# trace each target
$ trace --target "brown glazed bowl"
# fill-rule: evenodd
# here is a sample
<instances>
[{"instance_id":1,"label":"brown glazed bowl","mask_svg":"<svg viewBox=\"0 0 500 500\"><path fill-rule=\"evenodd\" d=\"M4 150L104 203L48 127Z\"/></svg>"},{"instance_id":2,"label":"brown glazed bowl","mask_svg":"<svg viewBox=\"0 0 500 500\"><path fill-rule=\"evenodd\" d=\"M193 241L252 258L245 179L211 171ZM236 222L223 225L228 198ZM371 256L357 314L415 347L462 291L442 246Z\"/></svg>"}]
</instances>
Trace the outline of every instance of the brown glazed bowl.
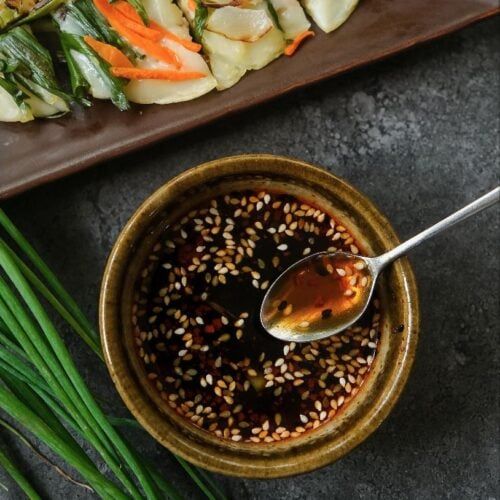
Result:
<instances>
[{"instance_id":1,"label":"brown glazed bowl","mask_svg":"<svg viewBox=\"0 0 500 500\"><path fill-rule=\"evenodd\" d=\"M320 427L299 437L279 442L262 444L229 442L196 427L172 410L149 384L133 344L131 305L133 287L141 265L154 242L158 230L205 199L231 190L253 187L283 190L312 202L337 218L349 229L368 255L380 254L398 244L398 238L388 221L370 201L344 181L312 165L296 160L268 155L243 155L216 160L191 169L168 182L145 201L126 225L115 244L105 269L100 300L100 330L107 365L114 383L128 408L150 434L171 451L195 464L215 472L245 477L260 478L281 477L310 471L335 461L350 451L376 429L394 406L407 380L416 349L419 323L418 297L414 276L408 260L401 259L384 272L378 285L382 314L382 329L379 350L370 373L361 390L342 412Z\"/></svg>"}]
</instances>

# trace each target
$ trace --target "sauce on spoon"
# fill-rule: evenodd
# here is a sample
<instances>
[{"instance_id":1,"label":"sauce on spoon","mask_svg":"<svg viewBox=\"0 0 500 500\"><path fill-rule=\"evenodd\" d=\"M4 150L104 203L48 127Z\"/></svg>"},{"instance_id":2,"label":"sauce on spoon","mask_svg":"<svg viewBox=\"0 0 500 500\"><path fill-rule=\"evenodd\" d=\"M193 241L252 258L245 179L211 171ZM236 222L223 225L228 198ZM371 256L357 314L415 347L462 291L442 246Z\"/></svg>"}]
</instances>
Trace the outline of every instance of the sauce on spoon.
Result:
<instances>
[{"instance_id":1,"label":"sauce on spoon","mask_svg":"<svg viewBox=\"0 0 500 500\"><path fill-rule=\"evenodd\" d=\"M275 281L264 302L261 313L263 323L271 334L279 338L283 335L290 335L290 332L296 332L301 335L314 335L335 330L350 318L358 316L366 306L371 291L372 277L363 259L343 252L329 253L322 252L299 261Z\"/></svg>"}]
</instances>

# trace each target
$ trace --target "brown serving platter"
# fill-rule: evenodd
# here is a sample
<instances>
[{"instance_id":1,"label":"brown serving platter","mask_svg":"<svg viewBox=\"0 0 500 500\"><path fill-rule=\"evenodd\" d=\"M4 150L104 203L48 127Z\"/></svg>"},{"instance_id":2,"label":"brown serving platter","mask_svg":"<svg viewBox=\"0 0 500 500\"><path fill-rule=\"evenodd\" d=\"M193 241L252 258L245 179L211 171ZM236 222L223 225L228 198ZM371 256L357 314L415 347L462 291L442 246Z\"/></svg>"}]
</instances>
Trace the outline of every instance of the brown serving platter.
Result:
<instances>
[{"instance_id":1,"label":"brown serving platter","mask_svg":"<svg viewBox=\"0 0 500 500\"><path fill-rule=\"evenodd\" d=\"M288 92L382 59L416 45L442 36L500 12L497 0L363 0L348 22L330 35L321 34L306 43L293 58L282 57L262 70L248 74L239 84L224 92L213 92L196 100L169 106L135 106L131 112L121 113L108 102L98 102L90 109L77 109L71 115L55 120L41 120L25 124L0 124L0 199L84 169L104 160L120 155L266 101Z\"/></svg>"}]
</instances>

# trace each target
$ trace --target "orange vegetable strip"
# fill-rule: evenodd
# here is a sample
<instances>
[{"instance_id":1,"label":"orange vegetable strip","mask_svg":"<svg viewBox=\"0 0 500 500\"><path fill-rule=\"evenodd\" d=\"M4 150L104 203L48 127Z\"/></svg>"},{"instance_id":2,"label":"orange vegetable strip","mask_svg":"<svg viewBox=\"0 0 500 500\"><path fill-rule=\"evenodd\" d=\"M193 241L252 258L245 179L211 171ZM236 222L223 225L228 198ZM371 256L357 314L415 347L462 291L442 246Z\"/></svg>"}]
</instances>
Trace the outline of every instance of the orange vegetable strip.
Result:
<instances>
[{"instance_id":1,"label":"orange vegetable strip","mask_svg":"<svg viewBox=\"0 0 500 500\"><path fill-rule=\"evenodd\" d=\"M292 56L296 51L300 45L306 38L315 36L315 33L312 31L305 31L297 36L285 49L284 53L288 56Z\"/></svg>"},{"instance_id":2,"label":"orange vegetable strip","mask_svg":"<svg viewBox=\"0 0 500 500\"><path fill-rule=\"evenodd\" d=\"M151 20L150 27L162 33L164 39L165 38L174 41L185 47L187 49L194 52L198 52L201 50L202 46L199 44L186 39L181 38L173 33L167 30L157 23Z\"/></svg>"},{"instance_id":3,"label":"orange vegetable strip","mask_svg":"<svg viewBox=\"0 0 500 500\"><path fill-rule=\"evenodd\" d=\"M195 0L189 0L188 2L188 6L189 10L194 11L195 11L197 6Z\"/></svg>"},{"instance_id":4,"label":"orange vegetable strip","mask_svg":"<svg viewBox=\"0 0 500 500\"><path fill-rule=\"evenodd\" d=\"M137 33L143 37L150 40L157 41L161 40L163 36L161 32L155 29L145 26L141 19L140 23L130 19L129 17L122 14L122 12L114 8L113 9L113 16L116 16L116 20L120 22L124 26L128 28Z\"/></svg>"},{"instance_id":5,"label":"orange vegetable strip","mask_svg":"<svg viewBox=\"0 0 500 500\"><path fill-rule=\"evenodd\" d=\"M132 62L128 59L126 55L117 48L111 45L104 43L93 38L89 36L83 36L84 40L98 55L112 66L133 67Z\"/></svg>"},{"instance_id":6,"label":"orange vegetable strip","mask_svg":"<svg viewBox=\"0 0 500 500\"><path fill-rule=\"evenodd\" d=\"M150 28L161 33L164 38L174 41L185 47L185 48L194 52L198 52L202 49L201 45L186 39L182 39L173 33L167 30L162 26L152 20L149 25ZM131 21L144 25L143 21L133 7L126 0L120 0L113 4L113 8L119 11L121 15L128 18ZM133 30L138 32L138 30Z\"/></svg>"},{"instance_id":7,"label":"orange vegetable strip","mask_svg":"<svg viewBox=\"0 0 500 500\"><path fill-rule=\"evenodd\" d=\"M130 43L140 49L145 53L161 61L175 65L178 69L182 65L175 53L166 47L164 47L158 43L147 39L123 25L117 17L112 7L107 0L93 0L96 7L107 20L112 27L122 36L127 39Z\"/></svg>"},{"instance_id":8,"label":"orange vegetable strip","mask_svg":"<svg viewBox=\"0 0 500 500\"><path fill-rule=\"evenodd\" d=\"M200 72L181 72L165 70L160 70L124 67L111 67L111 73L115 76L134 80L139 79L154 79L174 81L179 81L203 78L208 76Z\"/></svg>"},{"instance_id":9,"label":"orange vegetable strip","mask_svg":"<svg viewBox=\"0 0 500 500\"><path fill-rule=\"evenodd\" d=\"M121 14L133 21L144 25L143 21L137 12L131 4L124 0L119 0L113 4L114 9L118 10Z\"/></svg>"}]
</instances>

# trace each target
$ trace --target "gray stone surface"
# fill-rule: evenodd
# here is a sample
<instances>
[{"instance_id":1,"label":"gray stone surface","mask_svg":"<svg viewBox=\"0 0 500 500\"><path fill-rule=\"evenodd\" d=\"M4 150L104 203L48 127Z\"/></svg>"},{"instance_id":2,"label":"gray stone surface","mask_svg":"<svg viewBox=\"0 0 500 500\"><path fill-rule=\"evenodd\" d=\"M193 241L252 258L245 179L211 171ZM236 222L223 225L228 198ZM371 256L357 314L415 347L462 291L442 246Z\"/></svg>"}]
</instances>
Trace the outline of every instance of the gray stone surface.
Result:
<instances>
[{"instance_id":1,"label":"gray stone surface","mask_svg":"<svg viewBox=\"0 0 500 500\"><path fill-rule=\"evenodd\" d=\"M498 184L499 142L499 91L498 48L500 44L500 24L498 18L377 65L302 91L236 117L196 131L24 195L7 203L5 208L61 278L91 318L95 318L100 277L108 253L117 233L141 201L161 184L187 168L213 158L243 152L270 152L298 157L319 164L344 177L370 196L388 216L404 238ZM422 315L421 341L411 379L396 409L376 433L344 459L320 471L292 479L259 482L218 477L230 497L241 499L442 499L491 499L500 498L498 438L498 269L498 210L490 210L416 251L411 257L420 286ZM90 498L83 491L64 481L25 450L19 460L47 498ZM113 412L126 414L106 373L78 342L69 342L85 378ZM165 473L191 498L199 497L170 455L148 436L137 432L133 437L143 455L162 465ZM9 494L0 490L0 497L12 500L22 496L0 471L0 480L11 487ZM6 438L14 449L21 451L14 441Z\"/></svg>"}]
</instances>

